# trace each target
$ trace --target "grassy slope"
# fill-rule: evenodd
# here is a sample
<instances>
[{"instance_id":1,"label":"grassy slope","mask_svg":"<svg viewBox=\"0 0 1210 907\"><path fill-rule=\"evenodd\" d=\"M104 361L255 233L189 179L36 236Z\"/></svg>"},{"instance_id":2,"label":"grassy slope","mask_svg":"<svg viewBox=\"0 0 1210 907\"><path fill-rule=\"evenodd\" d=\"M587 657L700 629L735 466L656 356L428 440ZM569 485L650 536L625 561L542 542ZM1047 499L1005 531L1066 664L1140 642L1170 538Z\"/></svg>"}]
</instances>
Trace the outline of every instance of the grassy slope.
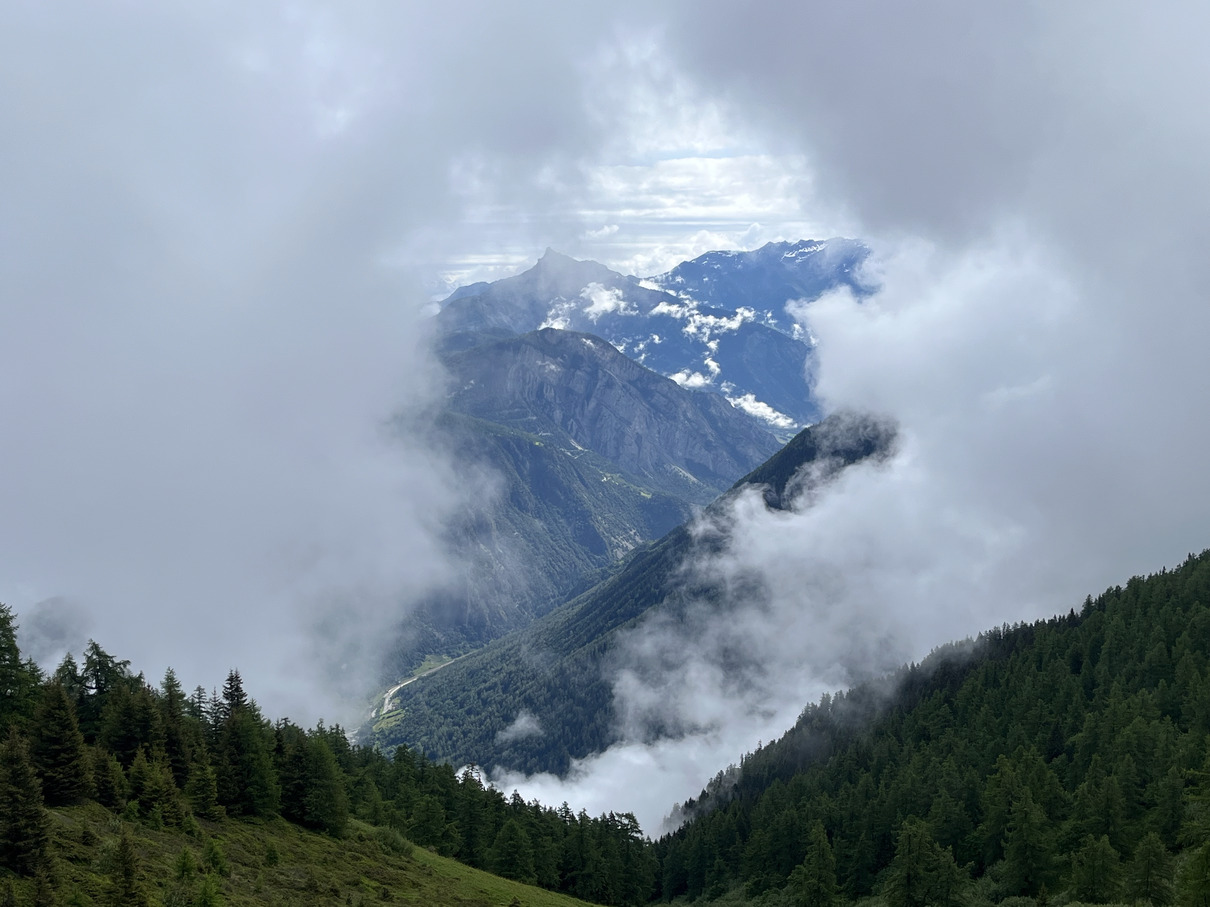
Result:
<instances>
[{"instance_id":1,"label":"grassy slope","mask_svg":"<svg viewBox=\"0 0 1210 907\"><path fill-rule=\"evenodd\" d=\"M409 855L394 853L378 843L372 828L354 822L342 841L307 831L281 820L202 822L200 835L191 838L174 829L153 830L139 824L125 823L99 805L51 810L59 903L68 903L73 892L84 896L80 903L104 903L109 859L124 826L134 841L138 855L141 880L154 905L171 899L176 884L174 866L183 847L188 847L201 865L206 840L217 840L231 869L220 885L222 898L229 907L244 905L363 905L387 903L469 907L506 907L517 902L532 907L572 907L585 903L566 896L506 880L414 847ZM18 904L32 898L33 882L17 881ZM200 883L196 877L187 889L195 893Z\"/></svg>"}]
</instances>

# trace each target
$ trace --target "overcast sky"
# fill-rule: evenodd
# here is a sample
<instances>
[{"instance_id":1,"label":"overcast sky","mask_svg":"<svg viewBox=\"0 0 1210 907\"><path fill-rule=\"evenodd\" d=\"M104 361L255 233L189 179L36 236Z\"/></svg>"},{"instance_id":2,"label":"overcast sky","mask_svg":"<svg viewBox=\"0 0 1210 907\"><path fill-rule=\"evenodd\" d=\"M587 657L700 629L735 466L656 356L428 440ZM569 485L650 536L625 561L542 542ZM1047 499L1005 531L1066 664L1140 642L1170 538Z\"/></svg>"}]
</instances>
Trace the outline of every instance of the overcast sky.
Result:
<instances>
[{"instance_id":1,"label":"overcast sky","mask_svg":"<svg viewBox=\"0 0 1210 907\"><path fill-rule=\"evenodd\" d=\"M717 690L718 731L667 760L658 791L683 798L837 675L773 643L792 630L865 645L848 622L821 617L849 607L893 630L906 657L981 627L1077 606L1085 595L1210 545L1210 371L1207 360L1210 216L1208 12L1197 3L880 3L483 4L358 4L353 12L309 4L7 3L0 12L0 598L49 638L58 614L65 642L87 635L156 675L171 662L186 683L216 684L236 664L269 707L309 718L339 706L317 675L333 667L352 674L402 610L453 571L434 540L463 490L419 429L388 433L388 415L422 412L441 384L424 351L422 310L435 290L456 281L504 274L550 247L645 274L711 248L844 233L874 245L882 294L863 305L836 296L801 311L819 343L818 391L829 404L872 410L900 422L902 453L888 468L859 470L806 510L778 523L749 506L732 553L736 571L762 570L775 594L768 623L752 614L747 638L793 679L763 725L720 730L753 694ZM581 785L585 796L652 773L650 752L618 751L611 770ZM315 627L339 644L316 661Z\"/></svg>"}]
</instances>

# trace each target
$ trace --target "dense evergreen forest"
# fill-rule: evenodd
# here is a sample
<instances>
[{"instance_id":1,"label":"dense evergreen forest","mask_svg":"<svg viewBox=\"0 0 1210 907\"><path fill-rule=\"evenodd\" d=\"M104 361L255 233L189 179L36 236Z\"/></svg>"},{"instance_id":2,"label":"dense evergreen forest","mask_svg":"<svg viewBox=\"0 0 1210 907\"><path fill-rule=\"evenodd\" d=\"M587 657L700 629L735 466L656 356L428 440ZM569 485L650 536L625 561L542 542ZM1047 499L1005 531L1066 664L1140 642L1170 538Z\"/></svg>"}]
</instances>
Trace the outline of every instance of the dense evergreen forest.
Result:
<instances>
[{"instance_id":1,"label":"dense evergreen forest","mask_svg":"<svg viewBox=\"0 0 1210 907\"><path fill-rule=\"evenodd\" d=\"M1177 568L1112 589L1065 616L985 633L969 645L939 649L922 665L905 668L889 686L872 683L807 708L791 732L720 775L686 812L699 817L659 842L662 897L717 897L739 885L756 904L831 904L879 893L889 907L998 902L1006 898L1107 902L1210 903L1210 556L1208 551Z\"/></svg>"},{"instance_id":2,"label":"dense evergreen forest","mask_svg":"<svg viewBox=\"0 0 1210 907\"><path fill-rule=\"evenodd\" d=\"M284 820L340 838L353 824L370 829L388 846L409 849L411 841L476 866L604 903L695 900L725 903L838 905L872 896L887 907L1142 902L1205 907L1210 895L1210 551L1170 570L1114 588L1061 617L992 631L936 652L923 663L809 706L784 738L743 758L683 809L690 822L651 845L628 814L591 818L485 788L473 770L460 772L401 747L391 757L350 743L342 729L267 722L233 670L220 692L186 694L170 670L157 689L93 643L80 666L68 658L50 677L20 658L12 613L0 607L0 721L9 729L0 750L0 904L21 903L7 891L33 892L33 903L148 903L146 892L122 887L136 878L119 841L104 889L56 902L57 865L78 858L51 824L51 812L82 801L110 811L115 826L177 830L196 841L222 815L253 823ZM184 896L164 903L219 903L221 855L206 854ZM183 883L167 880L157 890L171 894Z\"/></svg>"},{"instance_id":3,"label":"dense evergreen forest","mask_svg":"<svg viewBox=\"0 0 1210 907\"><path fill-rule=\"evenodd\" d=\"M592 818L565 805L556 810L486 787L472 768L459 773L400 746L390 759L375 749L352 745L339 726L304 729L284 719L271 724L244 690L239 671L230 672L220 693L197 688L188 696L170 669L157 689L94 642L88 646L81 666L68 656L50 677L20 656L12 611L0 605L0 726L7 730L0 752L0 904L7 905L4 878L33 877L38 903L55 903L59 859L90 859L55 836L47 809L94 802L113 812L116 822L179 831L186 838L201 839L206 824L227 816L262 822L275 817L340 838L353 818L377 828L377 837L388 849L399 850L418 844L477 868L603 904L639 904L649 899L656 873L653 851L630 813ZM95 895L116 906L147 903L148 892L136 885L129 843L114 856L108 884ZM220 873L212 860L184 894L176 890L177 904L219 903ZM76 903L91 903L87 895L75 890Z\"/></svg>"}]
</instances>

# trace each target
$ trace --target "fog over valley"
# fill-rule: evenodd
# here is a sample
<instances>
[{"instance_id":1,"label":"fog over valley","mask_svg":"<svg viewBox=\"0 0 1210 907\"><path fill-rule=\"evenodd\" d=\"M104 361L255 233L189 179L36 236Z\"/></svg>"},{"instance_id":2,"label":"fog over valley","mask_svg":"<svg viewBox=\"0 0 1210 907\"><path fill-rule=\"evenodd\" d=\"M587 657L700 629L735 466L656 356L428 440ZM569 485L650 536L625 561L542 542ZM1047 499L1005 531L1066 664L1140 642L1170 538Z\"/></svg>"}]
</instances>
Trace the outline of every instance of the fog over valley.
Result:
<instances>
[{"instance_id":1,"label":"fog over valley","mask_svg":"<svg viewBox=\"0 0 1210 907\"><path fill-rule=\"evenodd\" d=\"M619 618L597 676L609 691L608 733L556 773L519 758L481 766L501 789L590 812L634 812L648 835L721 769L787 730L809 702L993 627L1078 610L1085 597L1210 547L1207 215L1210 210L1210 63L1201 45L1210 11L1194 3L735 4L667 3L366 5L335 10L322 4L5 4L0 23L0 600L16 612L23 650L49 668L93 639L155 681L170 664L186 686L215 687L236 666L267 715L360 725L388 688L439 655L468 655L415 688L476 665L469 653L554 614L522 647L532 667L578 661L544 642L571 601L688 517L690 543L674 567L678 606ZM756 487L702 509L817 414L861 414L894 436L882 452L839 468L824 455L806 465L777 507ZM836 243L816 285L787 271L733 305L657 277L705 253L804 240ZM518 697L515 709L482 719L500 752L519 753L556 728ZM791 360L804 392L795 410L763 389ZM503 323L511 285L526 287L535 323ZM566 571L533 583L535 549ZM626 356L659 374L630 377ZM539 328L584 331L575 344ZM726 272L755 284L756 264Z\"/></svg>"}]
</instances>

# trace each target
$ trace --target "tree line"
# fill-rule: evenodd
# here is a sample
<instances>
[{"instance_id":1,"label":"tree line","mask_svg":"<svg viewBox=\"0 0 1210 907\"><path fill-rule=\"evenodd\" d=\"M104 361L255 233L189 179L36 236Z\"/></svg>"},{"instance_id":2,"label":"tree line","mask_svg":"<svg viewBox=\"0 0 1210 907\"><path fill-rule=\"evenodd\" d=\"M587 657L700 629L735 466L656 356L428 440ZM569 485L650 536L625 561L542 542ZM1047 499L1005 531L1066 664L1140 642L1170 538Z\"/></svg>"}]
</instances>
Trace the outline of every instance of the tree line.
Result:
<instances>
[{"instance_id":1,"label":"tree line","mask_svg":"<svg viewBox=\"0 0 1210 907\"><path fill-rule=\"evenodd\" d=\"M716 778L699 799L681 809L692 820L658 842L662 897L710 898L742 886L753 903L832 905L880 893L890 907L995 903L1010 897L1098 902L1210 904L1210 557L1209 551L1174 569L1116 587L1063 617L993 630L970 642L938 650L923 664L906 667L889 683L867 684L809 706L782 740L759 749Z\"/></svg>"},{"instance_id":2,"label":"tree line","mask_svg":"<svg viewBox=\"0 0 1210 907\"><path fill-rule=\"evenodd\" d=\"M473 767L459 772L400 745L391 755L352 742L340 726L302 728L286 719L270 722L246 691L239 670L230 671L221 690L186 692L171 668L157 687L91 641L78 664L70 655L49 675L20 655L12 610L0 604L0 727L6 732L0 747L0 870L45 881L53 877L54 852L49 811L95 801L126 820L157 828L187 830L201 821L275 817L340 838L352 819L380 828L388 840L425 846L477 868L603 904L634 905L648 901L657 875L653 850L631 813L591 817L564 804L558 810L486 787ZM137 903L115 881L114 903Z\"/></svg>"}]
</instances>

